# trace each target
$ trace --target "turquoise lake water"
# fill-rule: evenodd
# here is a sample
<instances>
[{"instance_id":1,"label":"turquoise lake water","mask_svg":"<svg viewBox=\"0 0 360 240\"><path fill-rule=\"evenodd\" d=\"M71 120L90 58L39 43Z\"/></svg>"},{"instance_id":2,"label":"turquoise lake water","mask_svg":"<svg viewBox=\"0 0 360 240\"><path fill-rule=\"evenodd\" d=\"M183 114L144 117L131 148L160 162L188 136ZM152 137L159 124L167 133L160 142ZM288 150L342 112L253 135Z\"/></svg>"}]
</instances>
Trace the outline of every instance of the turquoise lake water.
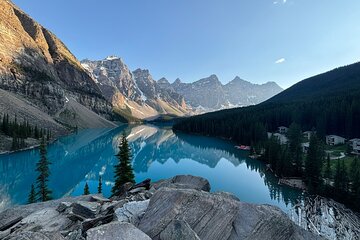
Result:
<instances>
[{"instance_id":1,"label":"turquoise lake water","mask_svg":"<svg viewBox=\"0 0 360 240\"><path fill-rule=\"evenodd\" d=\"M97 129L83 130L75 134L61 138L54 143L48 146L48 157L52 163L51 168L51 175L49 185L53 192L53 199L68 195L77 196L83 193L84 186L87 181L91 192L97 193L98 179L101 174L103 181L103 191L105 196L109 196L113 182L113 167L117 161L115 155L118 151L118 146L123 132L125 131L133 154L133 166L137 182L150 178L154 181L180 174L190 174L207 178L210 182L212 191L225 191L232 192L242 200L247 202L276 205L286 211L302 197L302 192L293 188L278 185L278 179L271 173L265 171L265 165L259 161L248 158L247 152L236 149L233 143L221 139L183 134L175 134L170 127L150 125L125 125L116 129ZM38 149L29 150L0 156L0 211L14 205L26 203L31 184L35 182L36 177L35 166L39 158Z\"/></svg>"}]
</instances>

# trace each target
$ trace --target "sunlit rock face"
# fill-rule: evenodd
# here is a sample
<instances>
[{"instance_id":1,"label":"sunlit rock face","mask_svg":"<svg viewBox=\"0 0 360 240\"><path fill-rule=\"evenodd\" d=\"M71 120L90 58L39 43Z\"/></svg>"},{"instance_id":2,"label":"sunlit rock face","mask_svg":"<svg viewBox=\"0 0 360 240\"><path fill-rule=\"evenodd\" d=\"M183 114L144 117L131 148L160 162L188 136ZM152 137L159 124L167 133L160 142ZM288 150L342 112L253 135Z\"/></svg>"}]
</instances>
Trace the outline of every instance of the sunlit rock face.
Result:
<instances>
[{"instance_id":1,"label":"sunlit rock face","mask_svg":"<svg viewBox=\"0 0 360 240\"><path fill-rule=\"evenodd\" d=\"M82 66L90 73L108 100L112 102L113 106L123 115L128 115L140 119L149 119L168 114L178 116L183 116L189 112L183 97L176 92L167 90L160 87L158 83L153 79L149 71L140 69L131 72L127 65L124 63L122 59L114 56L110 56L100 61L93 61L86 59L81 62Z\"/></svg>"},{"instance_id":2,"label":"sunlit rock face","mask_svg":"<svg viewBox=\"0 0 360 240\"><path fill-rule=\"evenodd\" d=\"M56 116L61 121L63 111L67 110L66 105L69 98L71 98L86 108L99 114L107 118L111 118L112 114L112 108L110 103L102 96L102 92L80 63L69 50L55 35L35 21L10 1L5 0L0 2L0 88L18 95L42 111L52 116ZM18 110L13 108L9 113L13 116L12 111Z\"/></svg>"},{"instance_id":3,"label":"sunlit rock face","mask_svg":"<svg viewBox=\"0 0 360 240\"><path fill-rule=\"evenodd\" d=\"M1 8L0 12L2 21L0 23L1 32L0 37L1 41L0 64L1 87L5 89L21 92L35 98L46 97L50 98L55 97L54 102L44 102L45 105L53 112L63 104L65 100L63 96L68 90L78 96L78 100L91 108L96 109L101 112L109 109L109 107L101 110L107 104L102 99L100 90L95 83L82 67L80 63L60 40L56 36L36 22L9 1L1 1ZM96 103L91 103L91 100L99 100L99 108L97 108ZM103 101L104 106L101 106L101 101Z\"/></svg>"}]
</instances>

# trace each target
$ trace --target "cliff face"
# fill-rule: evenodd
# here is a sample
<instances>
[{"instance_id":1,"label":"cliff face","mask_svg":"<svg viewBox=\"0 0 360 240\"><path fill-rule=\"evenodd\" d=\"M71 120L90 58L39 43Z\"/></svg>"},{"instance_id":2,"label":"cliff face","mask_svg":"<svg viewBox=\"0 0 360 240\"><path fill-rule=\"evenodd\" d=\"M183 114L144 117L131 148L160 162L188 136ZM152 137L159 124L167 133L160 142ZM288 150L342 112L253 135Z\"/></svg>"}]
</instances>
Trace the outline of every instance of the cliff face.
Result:
<instances>
[{"instance_id":1,"label":"cliff face","mask_svg":"<svg viewBox=\"0 0 360 240\"><path fill-rule=\"evenodd\" d=\"M149 71L138 69L132 72L130 70L124 62L119 57L110 56L105 59L97 61L85 60L81 62L83 67L85 67L95 80L107 99L113 104L114 108L124 116L128 115L129 118L133 117L139 119L151 119L163 114L182 116L187 114L188 110L183 97L177 93L160 87L157 82L153 79Z\"/></svg>"},{"instance_id":2,"label":"cliff face","mask_svg":"<svg viewBox=\"0 0 360 240\"><path fill-rule=\"evenodd\" d=\"M62 111L69 97L73 98L81 104L99 114L107 117L111 116L111 106L102 95L102 92L94 81L88 74L79 62L67 48L56 36L32 19L8 0L0 0L0 88L25 96L29 100L45 112L54 115Z\"/></svg>"}]
</instances>

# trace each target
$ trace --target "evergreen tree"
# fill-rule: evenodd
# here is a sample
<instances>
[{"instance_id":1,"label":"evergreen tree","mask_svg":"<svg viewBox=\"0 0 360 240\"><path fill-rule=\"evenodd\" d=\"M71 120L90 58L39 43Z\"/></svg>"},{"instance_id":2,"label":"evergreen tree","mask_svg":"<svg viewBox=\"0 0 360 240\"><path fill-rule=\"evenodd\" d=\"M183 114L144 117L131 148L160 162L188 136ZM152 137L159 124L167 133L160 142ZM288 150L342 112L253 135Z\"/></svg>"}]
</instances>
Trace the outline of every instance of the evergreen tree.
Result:
<instances>
[{"instance_id":1,"label":"evergreen tree","mask_svg":"<svg viewBox=\"0 0 360 240\"><path fill-rule=\"evenodd\" d=\"M119 162L115 167L115 184L112 189L112 194L115 195L122 185L128 182L135 183L133 170L131 164L131 150L129 146L124 132L122 138L119 148L119 153L115 156L118 158Z\"/></svg>"},{"instance_id":2,"label":"evergreen tree","mask_svg":"<svg viewBox=\"0 0 360 240\"><path fill-rule=\"evenodd\" d=\"M332 174L330 162L330 155L328 154L326 159L326 163L324 173L324 178L328 180L326 182L328 185L331 178L332 178Z\"/></svg>"},{"instance_id":3,"label":"evergreen tree","mask_svg":"<svg viewBox=\"0 0 360 240\"><path fill-rule=\"evenodd\" d=\"M32 183L31 188L28 198L28 202L29 204L37 202L36 201L36 194L34 184L33 185Z\"/></svg>"},{"instance_id":4,"label":"evergreen tree","mask_svg":"<svg viewBox=\"0 0 360 240\"><path fill-rule=\"evenodd\" d=\"M44 138L42 138L40 146L40 159L36 166L36 170L39 174L37 178L37 188L38 192L37 193L39 202L40 201L46 201L51 200L51 191L48 187L48 179L50 175L50 170L49 168L50 162L47 158L46 142Z\"/></svg>"},{"instance_id":5,"label":"evergreen tree","mask_svg":"<svg viewBox=\"0 0 360 240\"><path fill-rule=\"evenodd\" d=\"M321 173L323 162L323 158L324 152L320 141L315 134L313 134L310 139L309 150L308 148L308 153L305 164L305 170L306 180L308 184L310 191L315 191L320 189L322 184L321 177Z\"/></svg>"},{"instance_id":6,"label":"evergreen tree","mask_svg":"<svg viewBox=\"0 0 360 240\"><path fill-rule=\"evenodd\" d=\"M102 178L100 175L99 177L98 189L98 193L102 193Z\"/></svg>"},{"instance_id":7,"label":"evergreen tree","mask_svg":"<svg viewBox=\"0 0 360 240\"><path fill-rule=\"evenodd\" d=\"M347 172L344 160L342 160L338 159L337 162L336 171L334 179L334 186L336 190L336 191L339 195L342 193L347 192L348 188L348 181Z\"/></svg>"},{"instance_id":8,"label":"evergreen tree","mask_svg":"<svg viewBox=\"0 0 360 240\"><path fill-rule=\"evenodd\" d=\"M299 176L302 175L302 167L303 163L302 158L302 150L301 146L302 138L302 133L301 128L298 124L294 123L292 123L289 128L287 135L287 136L289 140L289 148L291 156L291 158L295 166L295 175Z\"/></svg>"},{"instance_id":9,"label":"evergreen tree","mask_svg":"<svg viewBox=\"0 0 360 240\"><path fill-rule=\"evenodd\" d=\"M88 184L87 181L84 188L84 192L83 195L89 195L90 193Z\"/></svg>"},{"instance_id":10,"label":"evergreen tree","mask_svg":"<svg viewBox=\"0 0 360 240\"><path fill-rule=\"evenodd\" d=\"M34 129L34 137L35 139L39 139L40 136L39 131L37 125L36 125Z\"/></svg>"},{"instance_id":11,"label":"evergreen tree","mask_svg":"<svg viewBox=\"0 0 360 240\"><path fill-rule=\"evenodd\" d=\"M12 143L11 150L16 151L14 150L18 150L20 145L19 142L19 141L16 135L14 135L12 139Z\"/></svg>"},{"instance_id":12,"label":"evergreen tree","mask_svg":"<svg viewBox=\"0 0 360 240\"><path fill-rule=\"evenodd\" d=\"M357 157L353 159L351 166L350 174L351 182L352 183L351 186L352 192L358 200L359 198L360 200L360 161L358 157Z\"/></svg>"}]
</instances>

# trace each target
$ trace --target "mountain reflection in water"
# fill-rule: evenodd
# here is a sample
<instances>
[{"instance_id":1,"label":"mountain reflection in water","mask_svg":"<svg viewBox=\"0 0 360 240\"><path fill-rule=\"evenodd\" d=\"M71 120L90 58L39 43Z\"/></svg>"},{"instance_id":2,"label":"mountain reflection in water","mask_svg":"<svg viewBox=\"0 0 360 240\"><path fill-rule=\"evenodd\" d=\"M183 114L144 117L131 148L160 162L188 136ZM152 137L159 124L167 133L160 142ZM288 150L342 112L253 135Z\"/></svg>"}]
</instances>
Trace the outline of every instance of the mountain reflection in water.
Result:
<instances>
[{"instance_id":1,"label":"mountain reflection in water","mask_svg":"<svg viewBox=\"0 0 360 240\"><path fill-rule=\"evenodd\" d=\"M277 184L278 180L270 173L265 171L265 165L257 160L249 159L246 152L236 149L231 142L214 138L175 133L169 127L150 125L125 125L116 129L96 129L82 130L77 133L60 139L48 147L48 157L52 163L51 168L51 175L49 185L53 192L53 197L57 198L67 195L82 195L85 182L88 182L91 192L96 194L99 176L101 175L103 180L103 191L105 196L109 196L113 182L113 167L117 160L114 156L117 152L122 133L125 132L132 150L133 158L133 166L137 182L149 177L154 181L180 174L190 174L206 178L210 181L213 191L226 191L231 192L238 196L241 200L254 203L264 203L276 205L285 210L295 204L302 195L301 191ZM36 179L35 165L39 158L38 149L9 154L0 155L0 210L4 209L15 204L25 204L31 185Z\"/></svg>"}]
</instances>

